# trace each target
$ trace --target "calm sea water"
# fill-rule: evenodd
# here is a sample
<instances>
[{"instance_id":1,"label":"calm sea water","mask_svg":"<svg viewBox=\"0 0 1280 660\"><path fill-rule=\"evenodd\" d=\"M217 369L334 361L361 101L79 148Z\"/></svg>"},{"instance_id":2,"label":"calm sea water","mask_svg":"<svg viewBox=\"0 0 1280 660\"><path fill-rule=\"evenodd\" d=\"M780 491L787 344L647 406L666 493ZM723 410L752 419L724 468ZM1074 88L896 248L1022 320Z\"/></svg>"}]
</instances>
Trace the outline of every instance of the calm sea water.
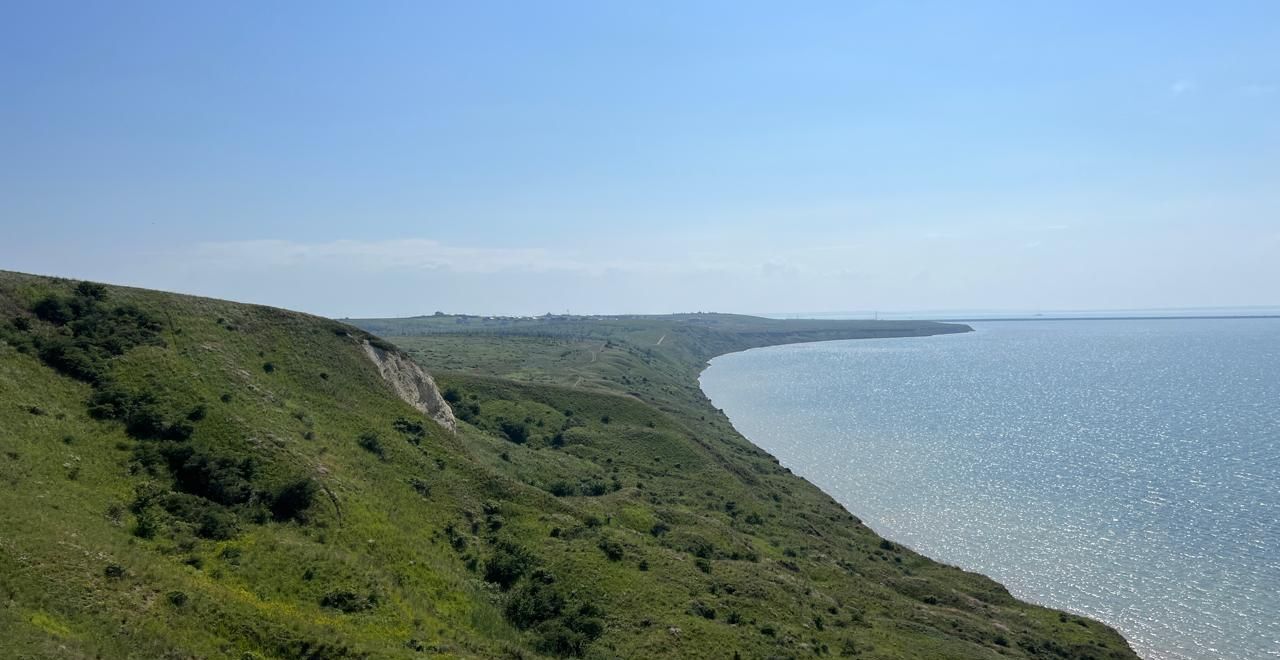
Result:
<instances>
[{"instance_id":1,"label":"calm sea water","mask_svg":"<svg viewBox=\"0 0 1280 660\"><path fill-rule=\"evenodd\" d=\"M1096 617L1118 628L1142 656L1153 659L1280 658L1280 319L975 323L975 333L922 338L840 341L758 349L716 358L702 376L702 388L746 436L835 497L878 532L937 559L990 575L1024 599Z\"/></svg>"}]
</instances>

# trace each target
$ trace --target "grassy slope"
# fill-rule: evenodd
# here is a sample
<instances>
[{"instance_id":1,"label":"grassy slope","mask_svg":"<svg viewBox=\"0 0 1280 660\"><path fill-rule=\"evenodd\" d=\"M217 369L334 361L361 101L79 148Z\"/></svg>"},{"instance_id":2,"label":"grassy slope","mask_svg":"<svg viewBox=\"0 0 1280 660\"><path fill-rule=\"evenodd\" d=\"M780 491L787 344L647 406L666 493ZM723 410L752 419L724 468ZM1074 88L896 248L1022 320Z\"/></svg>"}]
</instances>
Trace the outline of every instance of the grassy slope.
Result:
<instances>
[{"instance_id":1,"label":"grassy slope","mask_svg":"<svg viewBox=\"0 0 1280 660\"><path fill-rule=\"evenodd\" d=\"M1016 601L990 579L938 564L877 537L833 500L742 438L697 387L697 375L712 356L747 348L791 342L966 331L967 327L924 322L782 321L718 314L654 317L487 319L472 317L430 317L353 321L357 325L388 337L433 371L445 386L478 398L481 413L473 423L489 429L499 417L544 420L542 428L554 430L560 408L604 410L611 424L576 428L563 449L548 449L550 430L520 448L504 447L509 460L490 460L496 469L531 484L601 473L627 486L601 498L565 498L611 519L663 580L648 587L679 583L656 601L648 595L621 605L641 611L620 616L619 627L637 628L634 641L618 648L656 652L672 642L645 630L644 621L654 619L683 626L682 643L690 641L689 619L679 622L680 605L695 601L717 609L716 623L697 622L696 634L717 649L742 649L745 658L826 653L872 657L1134 657L1118 634L1094 622ZM746 547L760 556L758 561L712 560L709 574L690 573L684 565L701 542L712 544L720 557ZM673 529L653 544L642 532L656 518ZM604 591L609 594L641 588L621 580ZM743 622L724 629L727 613ZM570 571L590 571L589 565L570 564Z\"/></svg>"},{"instance_id":2,"label":"grassy slope","mask_svg":"<svg viewBox=\"0 0 1280 660\"><path fill-rule=\"evenodd\" d=\"M453 368L446 378L474 423L462 423L456 437L428 423L421 440L396 430L396 421L423 418L392 394L349 334L335 322L280 310L111 286L108 304L132 303L163 323L158 343L134 347L107 362L112 383L132 391L155 391L165 409L206 411L183 441L140 438L121 423L86 414L95 386L62 375L13 343L0 342L0 608L0 657L417 657L434 653L469 657L536 656L563 617L522 631L503 615L508 604L550 582L566 605L595 604L580 620L604 623L598 641L573 648L591 656L783 657L845 652L868 657L1132 657L1120 638L1100 624L1016 602L987 579L947 568L880 541L827 497L742 440L702 398L692 379L702 359L716 352L778 339L753 335L752 320L720 336L676 319L630 321L617 337L601 338L593 321L560 336L436 336L403 340L430 366ZM236 532L214 539L177 514L157 513L148 493L178 498L179 478L147 461L148 451L187 443L217 456L254 458L250 501L208 507L234 519ZM0 272L0 325L22 316L46 294L70 295L71 282ZM297 521L264 515L263 502L299 477L320 485L320 495ZM520 547L528 565L506 591L484 578L500 548ZM503 422L528 429L524 445L504 439ZM357 440L376 433L382 458ZM153 514L161 521L153 534L137 534ZM358 607L343 607L334 594L358 597Z\"/></svg>"}]
</instances>

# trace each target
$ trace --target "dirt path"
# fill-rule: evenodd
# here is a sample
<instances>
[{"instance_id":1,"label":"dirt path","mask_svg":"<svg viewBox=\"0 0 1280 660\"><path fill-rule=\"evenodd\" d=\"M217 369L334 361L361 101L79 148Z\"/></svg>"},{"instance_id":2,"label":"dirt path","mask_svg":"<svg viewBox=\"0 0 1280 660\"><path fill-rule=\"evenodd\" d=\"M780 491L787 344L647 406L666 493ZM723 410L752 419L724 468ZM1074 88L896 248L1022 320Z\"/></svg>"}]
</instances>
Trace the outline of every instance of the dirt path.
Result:
<instances>
[{"instance_id":1,"label":"dirt path","mask_svg":"<svg viewBox=\"0 0 1280 660\"><path fill-rule=\"evenodd\" d=\"M664 333L656 343L655 346L660 346L667 335Z\"/></svg>"}]
</instances>

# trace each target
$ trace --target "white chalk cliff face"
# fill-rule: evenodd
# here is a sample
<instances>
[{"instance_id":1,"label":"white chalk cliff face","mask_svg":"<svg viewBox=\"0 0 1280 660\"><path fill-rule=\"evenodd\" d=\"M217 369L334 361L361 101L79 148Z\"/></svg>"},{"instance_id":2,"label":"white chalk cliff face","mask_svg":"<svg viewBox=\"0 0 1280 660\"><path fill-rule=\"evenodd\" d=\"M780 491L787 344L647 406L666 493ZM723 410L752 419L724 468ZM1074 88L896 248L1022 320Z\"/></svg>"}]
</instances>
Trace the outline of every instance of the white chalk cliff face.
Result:
<instances>
[{"instance_id":1,"label":"white chalk cliff face","mask_svg":"<svg viewBox=\"0 0 1280 660\"><path fill-rule=\"evenodd\" d=\"M361 343L367 357L377 366L382 377L388 382L399 397L433 419L437 423L451 431L456 431L456 420L450 407L444 399L433 379L428 373L406 356L397 352L383 350L371 344L366 340Z\"/></svg>"}]
</instances>

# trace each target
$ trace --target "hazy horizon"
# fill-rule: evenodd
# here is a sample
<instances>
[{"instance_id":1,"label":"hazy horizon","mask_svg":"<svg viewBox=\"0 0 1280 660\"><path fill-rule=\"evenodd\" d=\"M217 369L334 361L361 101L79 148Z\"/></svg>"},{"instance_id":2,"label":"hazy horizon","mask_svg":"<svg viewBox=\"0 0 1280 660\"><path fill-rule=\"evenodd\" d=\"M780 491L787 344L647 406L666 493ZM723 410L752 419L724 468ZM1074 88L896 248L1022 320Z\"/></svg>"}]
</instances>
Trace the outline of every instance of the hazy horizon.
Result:
<instances>
[{"instance_id":1,"label":"hazy horizon","mask_svg":"<svg viewBox=\"0 0 1280 660\"><path fill-rule=\"evenodd\" d=\"M281 306L335 317L403 316L444 311L482 314L726 312L792 314L808 310L1071 310L1278 306L1274 284L1280 281L1280 4L1250 1L1199 7L1162 3L974 4L816 3L801 6L716 2L604 6L591 3L337 6L309 5L35 4L11 7L0 30L0 145L0 267Z\"/></svg>"}]
</instances>

